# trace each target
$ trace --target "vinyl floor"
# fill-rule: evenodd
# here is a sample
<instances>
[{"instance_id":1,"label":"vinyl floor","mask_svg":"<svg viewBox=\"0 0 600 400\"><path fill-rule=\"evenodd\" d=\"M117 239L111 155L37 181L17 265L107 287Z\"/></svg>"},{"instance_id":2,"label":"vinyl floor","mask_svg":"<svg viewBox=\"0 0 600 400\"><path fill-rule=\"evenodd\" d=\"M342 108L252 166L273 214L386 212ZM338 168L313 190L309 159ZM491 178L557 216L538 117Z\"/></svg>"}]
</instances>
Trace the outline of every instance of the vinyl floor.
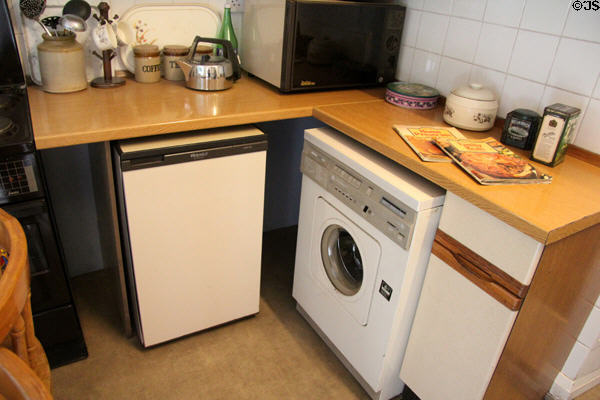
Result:
<instances>
[{"instance_id":1,"label":"vinyl floor","mask_svg":"<svg viewBox=\"0 0 600 400\"><path fill-rule=\"evenodd\" d=\"M295 227L268 232L264 237L260 311L257 315L148 349L141 348L136 337L127 338L122 332L116 306L110 292L104 270L76 277L72 281L73 292L80 317L89 354L87 359L52 370L53 396L58 400L142 399L146 400L195 399L284 399L288 400L301 399L370 399L366 393L296 310L291 294L292 289L296 231ZM578 398L578 400L600 400L600 385Z\"/></svg>"}]
</instances>

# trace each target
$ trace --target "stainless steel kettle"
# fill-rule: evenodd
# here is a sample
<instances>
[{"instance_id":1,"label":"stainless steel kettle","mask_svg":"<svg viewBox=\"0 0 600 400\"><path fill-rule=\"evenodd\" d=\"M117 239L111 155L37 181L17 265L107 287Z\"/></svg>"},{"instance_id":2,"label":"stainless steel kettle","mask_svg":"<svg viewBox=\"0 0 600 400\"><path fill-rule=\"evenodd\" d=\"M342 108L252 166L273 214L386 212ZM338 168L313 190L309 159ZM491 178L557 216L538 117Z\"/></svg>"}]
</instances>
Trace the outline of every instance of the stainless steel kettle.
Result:
<instances>
[{"instance_id":1,"label":"stainless steel kettle","mask_svg":"<svg viewBox=\"0 0 600 400\"><path fill-rule=\"evenodd\" d=\"M230 41L213 38L203 38L197 35L193 42L190 53L187 58L176 61L184 74L186 86L191 89L205 91L215 91L227 89L231 87L235 81L241 77L241 71L239 62ZM219 44L223 46L225 56L204 54L196 56L196 50L199 42Z\"/></svg>"}]
</instances>

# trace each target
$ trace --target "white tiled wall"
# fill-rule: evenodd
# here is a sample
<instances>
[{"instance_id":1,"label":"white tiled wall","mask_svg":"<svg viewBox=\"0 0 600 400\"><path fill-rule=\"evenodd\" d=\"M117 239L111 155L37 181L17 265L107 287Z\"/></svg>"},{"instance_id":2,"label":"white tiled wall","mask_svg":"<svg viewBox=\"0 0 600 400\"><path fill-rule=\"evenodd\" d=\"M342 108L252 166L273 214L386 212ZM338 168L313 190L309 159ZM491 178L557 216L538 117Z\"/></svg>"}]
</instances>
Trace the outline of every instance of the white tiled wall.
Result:
<instances>
[{"instance_id":1,"label":"white tiled wall","mask_svg":"<svg viewBox=\"0 0 600 400\"><path fill-rule=\"evenodd\" d=\"M454 88L475 80L495 90L500 100L499 117L505 117L508 112L517 108L530 108L542 114L545 106L558 102L581 108L582 115L572 140L575 144L600 155L600 11L586 10L575 11L570 0L400 0L407 8L397 79L427 84L435 87L445 96Z\"/></svg>"},{"instance_id":2,"label":"white tiled wall","mask_svg":"<svg viewBox=\"0 0 600 400\"><path fill-rule=\"evenodd\" d=\"M19 9L19 0L8 0L9 6L11 5L14 28L25 72L30 76L40 76L37 72L32 73L32 65L29 52L30 48L35 48L41 41L42 28L34 21L22 16ZM191 3L205 6L211 9L221 17L224 6L226 0L205 0L201 1L185 0L180 1L172 0L103 0L110 5L109 16L122 15L131 8L138 5L157 4ZM89 79L93 77L102 75L102 63L91 55L95 48L88 33L96 23L92 16L87 20L88 26L88 32L78 33L77 40L84 45L86 52L87 75ZM63 6L69 0L47 0L45 12L41 16L61 15ZM233 13L232 20L237 37L241 43L241 14ZM113 70L124 69L126 68L117 56L113 60ZM92 13L99 13L96 7L101 0L87 0L92 7ZM34 57L32 62L37 65Z\"/></svg>"}]
</instances>

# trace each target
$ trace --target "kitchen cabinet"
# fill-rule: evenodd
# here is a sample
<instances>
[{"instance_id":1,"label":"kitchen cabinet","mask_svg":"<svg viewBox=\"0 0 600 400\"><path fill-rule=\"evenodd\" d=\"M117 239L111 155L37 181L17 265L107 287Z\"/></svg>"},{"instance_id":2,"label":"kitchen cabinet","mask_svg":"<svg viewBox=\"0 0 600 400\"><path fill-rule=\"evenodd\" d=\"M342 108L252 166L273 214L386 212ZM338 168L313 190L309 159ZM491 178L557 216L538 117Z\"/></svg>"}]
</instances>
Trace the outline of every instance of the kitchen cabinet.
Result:
<instances>
[{"instance_id":1,"label":"kitchen cabinet","mask_svg":"<svg viewBox=\"0 0 600 400\"><path fill-rule=\"evenodd\" d=\"M409 340L401 372L401 379L423 399L431 400L452 398L471 399L482 399L517 316L518 310L541 255L543 246L531 238L453 194L448 192Z\"/></svg>"},{"instance_id":2,"label":"kitchen cabinet","mask_svg":"<svg viewBox=\"0 0 600 400\"><path fill-rule=\"evenodd\" d=\"M546 247L470 203L449 192L447 196L400 374L401 379L419 396L425 400L456 398L468 399L514 399L541 398L547 389L541 385L537 388L538 373L556 374L552 369L538 370L535 363L549 354L541 354L555 349L543 345L563 335L570 336L565 316L576 310L564 306L586 292L580 293L562 275L597 274L598 250L586 251L585 247L594 246L593 241L586 244L558 243ZM570 271L561 271L557 261ZM530 285L534 280L538 281L534 288ZM595 248L599 244L596 237Z\"/></svg>"}]
</instances>

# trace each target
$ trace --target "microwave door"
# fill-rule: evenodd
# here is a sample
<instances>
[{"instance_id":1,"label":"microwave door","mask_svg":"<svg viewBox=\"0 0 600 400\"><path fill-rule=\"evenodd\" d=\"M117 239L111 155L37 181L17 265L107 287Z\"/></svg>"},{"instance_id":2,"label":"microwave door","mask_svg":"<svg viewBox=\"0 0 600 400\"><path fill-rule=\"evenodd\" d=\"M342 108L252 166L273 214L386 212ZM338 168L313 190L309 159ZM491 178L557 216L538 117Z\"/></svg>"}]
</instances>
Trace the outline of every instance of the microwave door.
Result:
<instances>
[{"instance_id":1,"label":"microwave door","mask_svg":"<svg viewBox=\"0 0 600 400\"><path fill-rule=\"evenodd\" d=\"M404 8L399 6L390 13L390 5L367 3L344 3L296 2L294 11L295 21L293 34L288 33L287 40L291 40L291 55L287 60L288 73L283 75L290 83L290 90L302 90L314 88L328 88L373 85L390 81L394 79L397 58L404 16Z\"/></svg>"}]
</instances>

